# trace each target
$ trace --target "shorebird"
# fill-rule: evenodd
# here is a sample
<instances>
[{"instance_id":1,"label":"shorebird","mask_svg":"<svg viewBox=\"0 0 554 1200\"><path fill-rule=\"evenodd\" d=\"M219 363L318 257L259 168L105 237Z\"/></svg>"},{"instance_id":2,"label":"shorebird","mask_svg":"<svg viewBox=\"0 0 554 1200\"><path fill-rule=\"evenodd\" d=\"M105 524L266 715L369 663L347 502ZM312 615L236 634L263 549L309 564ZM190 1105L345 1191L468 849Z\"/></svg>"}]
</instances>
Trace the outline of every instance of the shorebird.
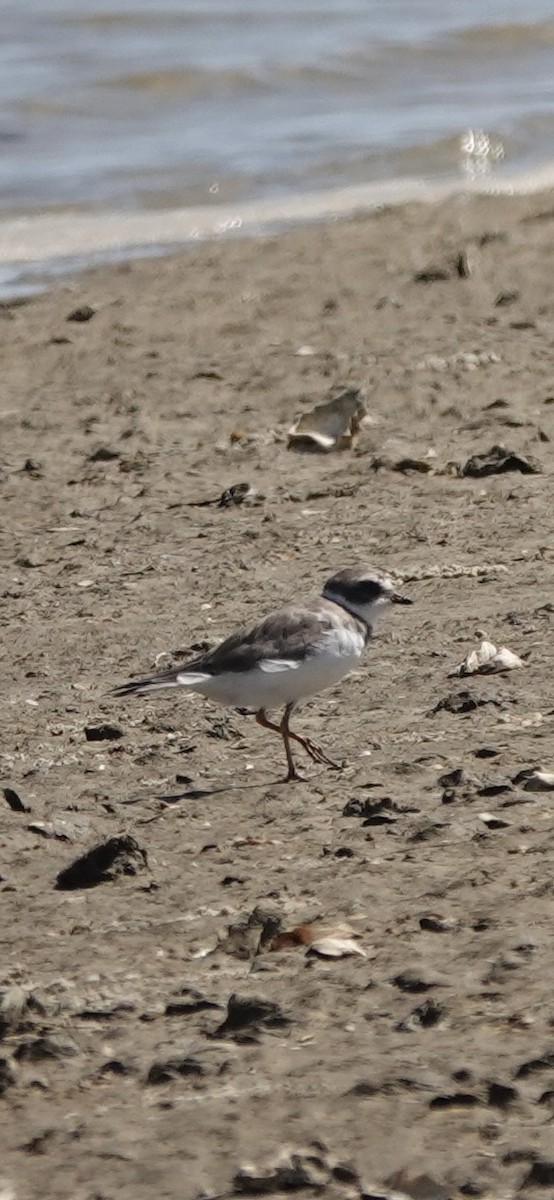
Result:
<instances>
[{"instance_id":1,"label":"shorebird","mask_svg":"<svg viewBox=\"0 0 554 1200\"><path fill-rule=\"evenodd\" d=\"M143 694L167 688L183 687L224 705L254 711L258 724L282 737L287 761L286 782L301 779L293 760L291 740L301 746L313 761L341 769L317 743L290 729L290 718L299 701L335 684L356 665L373 633L376 619L390 603L409 605L412 600L397 592L390 577L382 572L369 569L345 569L328 579L320 595L283 606L252 626L233 633L214 649L164 673L131 681L114 689L113 694L122 697L132 694ZM267 711L285 706L280 723L268 720Z\"/></svg>"}]
</instances>

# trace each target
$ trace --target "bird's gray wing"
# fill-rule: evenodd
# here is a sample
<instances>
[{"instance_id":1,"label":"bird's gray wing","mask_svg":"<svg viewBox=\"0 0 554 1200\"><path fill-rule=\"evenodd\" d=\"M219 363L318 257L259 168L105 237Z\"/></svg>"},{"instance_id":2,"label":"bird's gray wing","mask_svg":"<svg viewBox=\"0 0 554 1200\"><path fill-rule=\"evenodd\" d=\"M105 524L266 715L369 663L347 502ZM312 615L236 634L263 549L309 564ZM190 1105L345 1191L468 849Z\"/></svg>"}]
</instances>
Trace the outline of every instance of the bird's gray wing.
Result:
<instances>
[{"instance_id":1,"label":"bird's gray wing","mask_svg":"<svg viewBox=\"0 0 554 1200\"><path fill-rule=\"evenodd\" d=\"M281 660L299 663L309 655L314 644L332 624L329 616L312 606L301 606L289 605L270 615L252 627L239 630L227 638L213 650L186 664L186 671L206 672L210 674L230 671L239 673L250 670L263 661L274 662Z\"/></svg>"}]
</instances>

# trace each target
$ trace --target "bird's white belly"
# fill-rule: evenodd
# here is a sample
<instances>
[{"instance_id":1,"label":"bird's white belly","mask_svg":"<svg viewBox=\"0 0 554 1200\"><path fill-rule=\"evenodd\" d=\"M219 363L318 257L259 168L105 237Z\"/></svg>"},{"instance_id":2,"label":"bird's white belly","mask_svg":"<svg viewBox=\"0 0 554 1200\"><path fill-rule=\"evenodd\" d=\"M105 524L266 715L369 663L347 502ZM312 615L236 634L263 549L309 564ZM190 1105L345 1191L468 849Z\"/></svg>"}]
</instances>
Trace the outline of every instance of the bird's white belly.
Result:
<instances>
[{"instance_id":1,"label":"bird's white belly","mask_svg":"<svg viewBox=\"0 0 554 1200\"><path fill-rule=\"evenodd\" d=\"M363 635L349 633L347 637L330 636L323 640L319 650L301 661L272 660L259 662L253 669L235 673L223 673L206 678L194 688L207 697L223 705L253 709L282 707L291 702L305 698L335 684L349 672L358 661L364 647Z\"/></svg>"}]
</instances>

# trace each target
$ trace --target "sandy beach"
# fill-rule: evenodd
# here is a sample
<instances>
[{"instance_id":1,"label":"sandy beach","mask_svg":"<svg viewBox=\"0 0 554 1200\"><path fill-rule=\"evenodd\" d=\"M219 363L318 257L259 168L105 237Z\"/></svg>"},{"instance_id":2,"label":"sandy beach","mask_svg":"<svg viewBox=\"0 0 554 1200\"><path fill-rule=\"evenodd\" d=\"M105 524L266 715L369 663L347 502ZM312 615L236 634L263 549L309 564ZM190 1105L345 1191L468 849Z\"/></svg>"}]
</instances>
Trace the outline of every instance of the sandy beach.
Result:
<instances>
[{"instance_id":1,"label":"sandy beach","mask_svg":"<svg viewBox=\"0 0 554 1200\"><path fill-rule=\"evenodd\" d=\"M554 1047L551 854L553 849L553 667L552 620L554 379L552 374L554 197L548 193L524 197L456 197L438 205L410 205L269 237L200 244L177 255L91 270L31 300L1 304L0 494L2 517L2 779L0 868L3 920L0 990L0 1194L8 1200L183 1200L268 1192L360 1198L395 1191L418 1200L546 1195L553 1184ZM307 704L295 722L346 764L340 773L306 763L307 782L281 787L282 746L247 717L183 694L114 700L110 687L196 652L290 598L315 591L332 571L363 561L395 572L414 605L389 614L355 675ZM292 421L343 386L362 389L368 415L353 448L326 454L291 450L286 439ZM459 676L456 670L483 634L524 662L510 672ZM334 959L307 952L301 935L272 943L270 934L307 926L347 938L361 952ZM60 883L57 875L101 842L115 863ZM217 505L222 492L245 481L256 490L249 502ZM463 469L474 456L488 456L488 468Z\"/></svg>"}]
</instances>

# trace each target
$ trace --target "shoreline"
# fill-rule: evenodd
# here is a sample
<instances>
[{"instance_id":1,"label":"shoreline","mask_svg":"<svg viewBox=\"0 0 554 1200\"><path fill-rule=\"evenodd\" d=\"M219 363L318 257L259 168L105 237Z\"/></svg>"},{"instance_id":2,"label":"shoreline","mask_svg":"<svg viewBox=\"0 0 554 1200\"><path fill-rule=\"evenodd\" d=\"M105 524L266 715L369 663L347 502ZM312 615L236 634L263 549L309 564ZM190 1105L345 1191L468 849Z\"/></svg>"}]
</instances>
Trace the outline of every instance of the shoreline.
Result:
<instances>
[{"instance_id":1,"label":"shoreline","mask_svg":"<svg viewBox=\"0 0 554 1200\"><path fill-rule=\"evenodd\" d=\"M438 183L415 178L385 180L379 183L343 187L319 193L309 193L275 200L134 213L79 213L39 214L18 218L0 219L0 297L33 295L49 287L56 278L67 277L91 268L150 256L163 257L201 242L216 242L237 237L263 237L312 224L349 220L385 208L398 208L409 203L432 205L447 202L461 203L477 196L531 196L554 187L554 164L511 175L462 180L455 178Z\"/></svg>"}]
</instances>

